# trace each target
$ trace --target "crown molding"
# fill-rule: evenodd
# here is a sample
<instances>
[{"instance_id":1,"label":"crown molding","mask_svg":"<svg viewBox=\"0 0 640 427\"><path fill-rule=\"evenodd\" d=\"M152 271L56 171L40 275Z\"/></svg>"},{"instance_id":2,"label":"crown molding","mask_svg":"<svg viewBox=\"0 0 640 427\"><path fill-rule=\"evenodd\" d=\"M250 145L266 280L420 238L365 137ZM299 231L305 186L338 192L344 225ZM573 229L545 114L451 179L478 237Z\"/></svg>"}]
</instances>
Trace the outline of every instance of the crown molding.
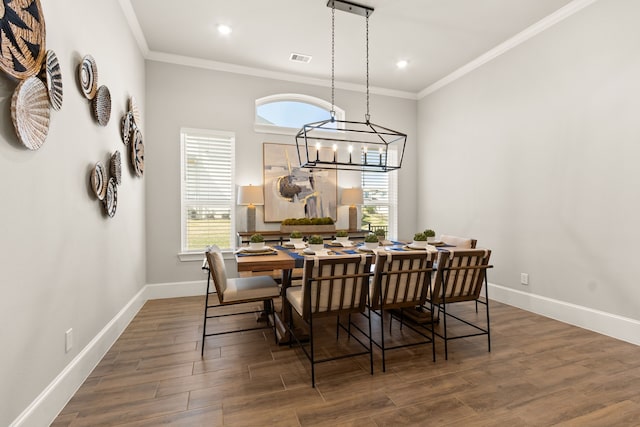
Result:
<instances>
[{"instance_id":1,"label":"crown molding","mask_svg":"<svg viewBox=\"0 0 640 427\"><path fill-rule=\"evenodd\" d=\"M145 59L152 61L169 63L193 67L258 77L292 82L327 87L331 87L330 80L307 77L296 74L268 70L197 58L154 51L149 51ZM417 94L413 92L409 92L376 87L369 87L370 93L387 96L417 100ZM366 93L366 86L362 85L335 81L335 87L340 89Z\"/></svg>"},{"instance_id":2,"label":"crown molding","mask_svg":"<svg viewBox=\"0 0 640 427\"><path fill-rule=\"evenodd\" d=\"M149 48L147 42L140 25L130 0L119 0L120 5L127 22L142 54L145 59L149 52Z\"/></svg>"},{"instance_id":3,"label":"crown molding","mask_svg":"<svg viewBox=\"0 0 640 427\"><path fill-rule=\"evenodd\" d=\"M574 0L561 8L502 43L432 84L418 93L418 99L421 99L429 95L469 73L521 44L547 29L580 11L598 0Z\"/></svg>"}]
</instances>

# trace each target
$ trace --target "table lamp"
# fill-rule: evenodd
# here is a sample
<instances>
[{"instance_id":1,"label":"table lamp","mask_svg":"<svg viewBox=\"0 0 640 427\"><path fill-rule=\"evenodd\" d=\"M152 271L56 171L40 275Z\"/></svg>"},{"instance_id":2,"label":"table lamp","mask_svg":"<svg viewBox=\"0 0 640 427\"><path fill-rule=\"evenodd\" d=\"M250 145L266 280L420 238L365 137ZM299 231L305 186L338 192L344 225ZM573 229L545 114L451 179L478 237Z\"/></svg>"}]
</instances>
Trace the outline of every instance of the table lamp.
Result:
<instances>
[{"instance_id":1,"label":"table lamp","mask_svg":"<svg viewBox=\"0 0 640 427\"><path fill-rule=\"evenodd\" d=\"M357 230L357 210L356 205L363 205L363 192L362 188L351 188L342 190L341 205L349 205L349 230Z\"/></svg>"},{"instance_id":2,"label":"table lamp","mask_svg":"<svg viewBox=\"0 0 640 427\"><path fill-rule=\"evenodd\" d=\"M256 210L255 205L264 205L264 199L262 186L254 186L250 185L248 186L240 186L238 192L237 203L240 205L248 205L247 212L247 232L255 231L256 227Z\"/></svg>"}]
</instances>

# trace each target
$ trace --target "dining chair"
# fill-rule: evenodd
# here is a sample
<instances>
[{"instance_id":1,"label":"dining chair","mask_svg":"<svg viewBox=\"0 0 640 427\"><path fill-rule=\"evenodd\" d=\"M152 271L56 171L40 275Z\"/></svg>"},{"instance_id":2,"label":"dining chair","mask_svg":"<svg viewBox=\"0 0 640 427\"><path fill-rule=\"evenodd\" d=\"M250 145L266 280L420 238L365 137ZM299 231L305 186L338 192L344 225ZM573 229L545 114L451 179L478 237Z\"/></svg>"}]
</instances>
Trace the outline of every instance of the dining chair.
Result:
<instances>
[{"instance_id":1,"label":"dining chair","mask_svg":"<svg viewBox=\"0 0 640 427\"><path fill-rule=\"evenodd\" d=\"M461 248L473 249L476 248L477 240L475 239L450 235L441 235L438 240L446 244Z\"/></svg>"},{"instance_id":2,"label":"dining chair","mask_svg":"<svg viewBox=\"0 0 640 427\"><path fill-rule=\"evenodd\" d=\"M351 314L364 314L368 291L372 259L371 255L353 255L305 257L302 286L289 287L286 291L286 298L289 303L290 322L287 326L292 337L302 349L311 364L311 375L312 387L315 387L315 365L339 359L369 354L371 375L373 372L373 359L371 337L371 318L367 318L369 332L365 334L367 343L351 332ZM347 331L349 338L353 338L365 350L345 352L336 355L317 359L316 336L319 328L318 319L335 316L337 322L336 329L336 344L339 344L339 329ZM304 344L293 324L293 309L301 317L309 332L308 342ZM340 315L349 315L349 327L345 327L340 321Z\"/></svg>"},{"instance_id":3,"label":"dining chair","mask_svg":"<svg viewBox=\"0 0 640 427\"><path fill-rule=\"evenodd\" d=\"M210 246L205 254L209 272L207 283L207 289L205 303L201 355L203 357L206 337L231 333L262 329L273 328L275 336L275 321L271 327L269 321L269 314L273 312L273 298L280 296L280 289L277 283L269 276L260 276L237 278L227 278L226 270L221 250L216 246ZM248 303L262 303L267 315L265 326L260 326L207 333L207 320L237 315L260 314L262 310L256 310L237 312L236 311L210 315L209 311L216 312L222 307ZM213 293L217 294L218 303L209 303ZM214 289L210 288L213 280Z\"/></svg>"},{"instance_id":4,"label":"dining chair","mask_svg":"<svg viewBox=\"0 0 640 427\"><path fill-rule=\"evenodd\" d=\"M432 258L433 254L425 252L410 252L396 253L377 251L373 280L370 285L369 302L369 315L376 314L380 319L380 337L379 342L372 338L372 342L382 351L382 370L386 372L386 362L385 351L424 344L431 344L433 361L436 357L435 350L434 329L427 328L410 322L404 323L404 309L414 310L416 306L424 305L431 286ZM394 315L401 319L401 327L406 326L418 334L422 338L403 339L401 344L387 346L384 321L386 312L389 316L389 334L392 334L391 321Z\"/></svg>"},{"instance_id":5,"label":"dining chair","mask_svg":"<svg viewBox=\"0 0 640 427\"><path fill-rule=\"evenodd\" d=\"M437 264L432 291L427 297L427 302L431 305L432 313L436 306L442 314L442 331L437 331L435 323L431 323L431 327L435 334L444 340L445 348L445 359L448 359L448 341L458 339L482 335L487 335L488 351L491 352L490 323L487 277L487 269L492 268L489 262L491 251L487 249L471 249L449 248L438 253ZM484 286L484 301L486 309L486 319L483 324L468 318L465 319L448 311L451 304L474 301L479 301ZM449 317L471 327L472 332L450 336L447 321Z\"/></svg>"}]
</instances>

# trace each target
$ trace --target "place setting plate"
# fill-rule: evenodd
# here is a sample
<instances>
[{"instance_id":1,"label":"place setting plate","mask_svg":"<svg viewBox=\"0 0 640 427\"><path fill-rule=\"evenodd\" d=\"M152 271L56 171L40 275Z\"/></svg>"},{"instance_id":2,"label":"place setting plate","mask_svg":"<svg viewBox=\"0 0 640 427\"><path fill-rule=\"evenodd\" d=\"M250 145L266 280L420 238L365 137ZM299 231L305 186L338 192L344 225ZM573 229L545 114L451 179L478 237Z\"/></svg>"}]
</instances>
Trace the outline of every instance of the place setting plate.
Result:
<instances>
[{"instance_id":1,"label":"place setting plate","mask_svg":"<svg viewBox=\"0 0 640 427\"><path fill-rule=\"evenodd\" d=\"M259 255L270 254L276 252L275 249L274 249L266 245L260 248L243 247L239 249L236 253L241 254L248 254Z\"/></svg>"}]
</instances>

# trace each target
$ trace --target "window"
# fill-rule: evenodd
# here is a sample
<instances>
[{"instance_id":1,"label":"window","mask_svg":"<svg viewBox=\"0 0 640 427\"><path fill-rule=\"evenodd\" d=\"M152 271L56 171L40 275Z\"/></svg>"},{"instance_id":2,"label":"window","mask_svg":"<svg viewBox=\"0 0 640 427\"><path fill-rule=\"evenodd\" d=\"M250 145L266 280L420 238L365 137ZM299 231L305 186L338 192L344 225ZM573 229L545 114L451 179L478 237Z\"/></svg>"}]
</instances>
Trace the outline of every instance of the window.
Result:
<instances>
[{"instance_id":1,"label":"window","mask_svg":"<svg viewBox=\"0 0 640 427\"><path fill-rule=\"evenodd\" d=\"M255 115L255 130L259 132L286 134L294 134L305 124L331 119L331 104L321 99L305 95L297 94L277 94L256 100ZM337 120L344 120L344 111L334 105L335 116Z\"/></svg>"},{"instance_id":2,"label":"window","mask_svg":"<svg viewBox=\"0 0 640 427\"><path fill-rule=\"evenodd\" d=\"M388 237L397 238L397 171L387 173L371 172L361 172L361 185L363 189L363 196L362 217L361 221L363 229L374 229L380 227L386 227ZM379 162L379 153L369 152L366 159L370 162ZM397 153L390 149L388 154L392 162Z\"/></svg>"},{"instance_id":3,"label":"window","mask_svg":"<svg viewBox=\"0 0 640 427\"><path fill-rule=\"evenodd\" d=\"M234 177L235 156L234 152L235 138L234 133L193 129L181 129L181 189L182 201L181 205L182 227L182 252L201 252L209 245L215 244L224 249L234 248L235 238L235 222L234 215L235 207L234 192L235 188Z\"/></svg>"}]
</instances>

